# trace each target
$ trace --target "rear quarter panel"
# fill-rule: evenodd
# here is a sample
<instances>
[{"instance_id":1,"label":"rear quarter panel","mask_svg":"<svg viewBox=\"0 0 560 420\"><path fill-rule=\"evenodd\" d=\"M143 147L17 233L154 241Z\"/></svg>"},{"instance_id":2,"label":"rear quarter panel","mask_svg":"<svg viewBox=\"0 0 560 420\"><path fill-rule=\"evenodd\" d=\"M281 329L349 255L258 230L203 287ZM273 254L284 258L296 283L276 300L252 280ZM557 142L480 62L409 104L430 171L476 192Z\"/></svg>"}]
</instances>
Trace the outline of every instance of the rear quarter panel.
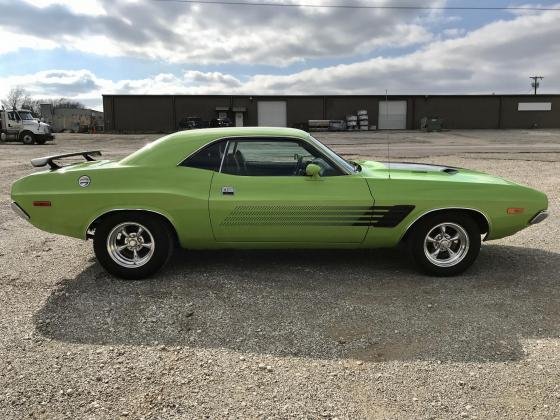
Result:
<instances>
[{"instance_id":1,"label":"rear quarter panel","mask_svg":"<svg viewBox=\"0 0 560 420\"><path fill-rule=\"evenodd\" d=\"M129 210L140 209L153 211L166 217L176 229L181 243L184 247L187 243L209 241L212 237L208 213L208 195L213 172L177 166L169 168L129 166L108 163L89 166L87 164L60 170L38 173L17 181L12 187L12 197L30 216L30 222L42 230L83 239L90 224L97 218L107 212L115 210ZM78 178L85 174L91 178L90 186L83 188L78 185ZM51 207L33 207L33 200L47 200L51 202Z\"/></svg>"}]
</instances>

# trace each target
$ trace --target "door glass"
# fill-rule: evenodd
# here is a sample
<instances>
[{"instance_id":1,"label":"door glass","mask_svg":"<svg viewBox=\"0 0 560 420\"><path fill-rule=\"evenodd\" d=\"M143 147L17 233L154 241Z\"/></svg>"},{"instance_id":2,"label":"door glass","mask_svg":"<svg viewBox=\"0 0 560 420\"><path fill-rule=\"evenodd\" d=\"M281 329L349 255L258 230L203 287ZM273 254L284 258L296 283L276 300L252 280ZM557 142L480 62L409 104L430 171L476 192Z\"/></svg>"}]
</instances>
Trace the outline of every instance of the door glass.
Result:
<instances>
[{"instance_id":1,"label":"door glass","mask_svg":"<svg viewBox=\"0 0 560 420\"><path fill-rule=\"evenodd\" d=\"M309 146L296 141L252 140L230 140L229 145L222 168L222 173L244 176L305 176L307 164L314 163L321 167L321 176L332 176L340 174L321 154Z\"/></svg>"}]
</instances>

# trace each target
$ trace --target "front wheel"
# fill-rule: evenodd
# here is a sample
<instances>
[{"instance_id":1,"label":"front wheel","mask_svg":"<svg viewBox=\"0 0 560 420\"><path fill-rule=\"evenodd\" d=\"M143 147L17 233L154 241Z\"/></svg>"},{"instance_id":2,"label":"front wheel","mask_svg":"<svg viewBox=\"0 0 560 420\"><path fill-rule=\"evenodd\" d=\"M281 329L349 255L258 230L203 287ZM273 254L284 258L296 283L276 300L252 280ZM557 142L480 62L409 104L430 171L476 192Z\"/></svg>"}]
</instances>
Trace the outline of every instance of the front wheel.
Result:
<instances>
[{"instance_id":1,"label":"front wheel","mask_svg":"<svg viewBox=\"0 0 560 420\"><path fill-rule=\"evenodd\" d=\"M26 145L31 145L35 143L35 135L31 132L23 132L21 136L21 141Z\"/></svg>"},{"instance_id":2,"label":"front wheel","mask_svg":"<svg viewBox=\"0 0 560 420\"><path fill-rule=\"evenodd\" d=\"M117 213L101 220L95 231L94 242L94 250L99 263L110 273L121 278L131 280L143 279L150 276L156 272L168 261L173 249L173 236L168 225L156 217L145 214L135 213Z\"/></svg>"},{"instance_id":3,"label":"front wheel","mask_svg":"<svg viewBox=\"0 0 560 420\"><path fill-rule=\"evenodd\" d=\"M421 221L415 226L409 239L409 247L411 255L420 269L429 274L439 276L453 276L461 273L471 266L479 254L481 243L480 229L475 221L469 215L458 213L444 213L431 216Z\"/></svg>"}]
</instances>

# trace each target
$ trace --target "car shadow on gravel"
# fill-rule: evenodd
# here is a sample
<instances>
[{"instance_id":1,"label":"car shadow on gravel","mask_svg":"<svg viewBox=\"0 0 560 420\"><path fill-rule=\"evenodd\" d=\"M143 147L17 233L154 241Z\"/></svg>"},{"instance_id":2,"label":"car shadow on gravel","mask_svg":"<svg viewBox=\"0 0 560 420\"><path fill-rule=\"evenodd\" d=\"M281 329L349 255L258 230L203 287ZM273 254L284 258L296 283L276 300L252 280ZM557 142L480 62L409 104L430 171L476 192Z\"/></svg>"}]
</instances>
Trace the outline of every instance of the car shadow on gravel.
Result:
<instances>
[{"instance_id":1,"label":"car shadow on gravel","mask_svg":"<svg viewBox=\"0 0 560 420\"><path fill-rule=\"evenodd\" d=\"M409 264L403 264L401 255L394 251L248 251L178 252L164 271L152 280L132 282L121 281L108 276L96 262L74 279L63 279L34 318L37 330L46 337L67 342L109 345L183 346L197 348L225 348L243 352L318 358L351 358L372 361L404 360L497 361L517 360L524 357L521 339L558 337L560 333L560 254L533 249L485 244L477 263L467 274L453 278L433 278L417 274Z\"/></svg>"}]
</instances>

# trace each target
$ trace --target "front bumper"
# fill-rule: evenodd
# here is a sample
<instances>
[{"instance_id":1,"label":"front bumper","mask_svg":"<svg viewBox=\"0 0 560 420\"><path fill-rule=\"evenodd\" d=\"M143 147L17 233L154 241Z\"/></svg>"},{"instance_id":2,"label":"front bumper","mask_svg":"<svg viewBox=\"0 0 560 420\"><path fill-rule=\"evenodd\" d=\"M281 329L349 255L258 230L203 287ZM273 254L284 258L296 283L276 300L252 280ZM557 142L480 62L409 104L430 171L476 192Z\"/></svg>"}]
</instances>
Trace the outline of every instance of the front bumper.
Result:
<instances>
[{"instance_id":1,"label":"front bumper","mask_svg":"<svg viewBox=\"0 0 560 420\"><path fill-rule=\"evenodd\" d=\"M538 212L529 222L530 225L533 225L541 222L545 220L548 216L548 211L546 210L545 210Z\"/></svg>"},{"instance_id":2,"label":"front bumper","mask_svg":"<svg viewBox=\"0 0 560 420\"><path fill-rule=\"evenodd\" d=\"M44 134L36 134L36 137L39 139L43 139L47 141L53 140L55 139L55 135L51 133L48 133Z\"/></svg>"},{"instance_id":3,"label":"front bumper","mask_svg":"<svg viewBox=\"0 0 560 420\"><path fill-rule=\"evenodd\" d=\"M11 205L12 210L20 217L27 221L30 220L30 217L16 202L12 202Z\"/></svg>"}]
</instances>

